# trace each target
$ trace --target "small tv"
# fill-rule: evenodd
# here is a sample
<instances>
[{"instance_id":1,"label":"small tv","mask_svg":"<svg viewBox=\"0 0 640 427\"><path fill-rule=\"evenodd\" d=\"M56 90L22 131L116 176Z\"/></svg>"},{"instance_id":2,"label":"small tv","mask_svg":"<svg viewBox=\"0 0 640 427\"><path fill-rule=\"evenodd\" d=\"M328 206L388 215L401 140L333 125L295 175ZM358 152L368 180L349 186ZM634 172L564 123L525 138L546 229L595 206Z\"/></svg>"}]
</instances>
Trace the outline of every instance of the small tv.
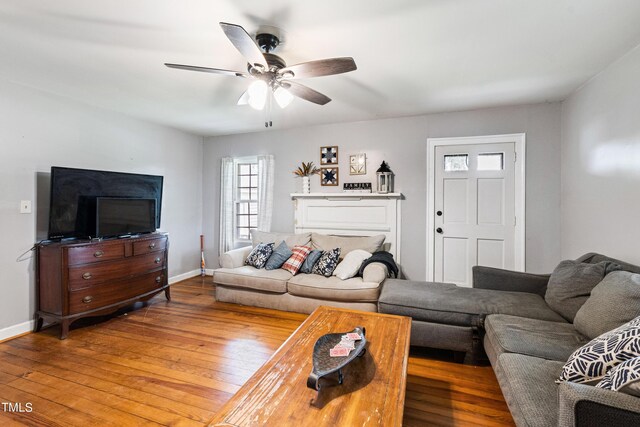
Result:
<instances>
[{"instance_id":1,"label":"small tv","mask_svg":"<svg viewBox=\"0 0 640 427\"><path fill-rule=\"evenodd\" d=\"M53 239L82 238L96 237L96 206L98 198L145 199L155 199L155 229L160 228L163 184L163 176L61 167L53 166L51 171L50 204L48 238Z\"/></svg>"},{"instance_id":2,"label":"small tv","mask_svg":"<svg viewBox=\"0 0 640 427\"><path fill-rule=\"evenodd\" d=\"M156 210L156 199L98 197L96 200L96 237L114 237L139 234L152 232L156 230L156 222L155 218Z\"/></svg>"}]
</instances>

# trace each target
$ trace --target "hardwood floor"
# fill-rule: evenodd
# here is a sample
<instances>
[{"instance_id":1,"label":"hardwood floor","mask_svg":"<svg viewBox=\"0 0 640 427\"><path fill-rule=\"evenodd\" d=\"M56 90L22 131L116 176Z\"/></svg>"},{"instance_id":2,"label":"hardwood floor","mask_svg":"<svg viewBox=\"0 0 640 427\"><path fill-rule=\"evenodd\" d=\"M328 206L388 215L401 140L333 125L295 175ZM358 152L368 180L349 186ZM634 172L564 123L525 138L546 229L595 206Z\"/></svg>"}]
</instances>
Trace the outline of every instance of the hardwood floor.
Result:
<instances>
[{"instance_id":1,"label":"hardwood floor","mask_svg":"<svg viewBox=\"0 0 640 427\"><path fill-rule=\"evenodd\" d=\"M167 303L162 296L155 297L148 306L101 321L84 321L81 328L73 328L67 340L59 341L57 325L39 333L26 335L0 344L0 425L80 426L171 425L204 425L214 414L269 357L304 320L306 315L215 302L214 290L209 277L189 279L172 286L172 303ZM404 421L405 426L510 426L513 422L491 368L466 366L451 362L447 354L413 349L409 361ZM8 403L21 405L21 412L9 411Z\"/></svg>"}]
</instances>

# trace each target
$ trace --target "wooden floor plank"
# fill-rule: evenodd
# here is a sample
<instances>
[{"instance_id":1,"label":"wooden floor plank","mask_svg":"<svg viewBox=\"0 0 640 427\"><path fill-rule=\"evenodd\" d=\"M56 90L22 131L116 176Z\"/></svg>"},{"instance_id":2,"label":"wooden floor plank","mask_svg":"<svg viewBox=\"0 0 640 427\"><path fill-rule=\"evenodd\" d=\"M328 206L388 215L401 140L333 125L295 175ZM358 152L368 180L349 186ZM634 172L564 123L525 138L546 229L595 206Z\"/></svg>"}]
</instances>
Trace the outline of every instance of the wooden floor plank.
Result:
<instances>
[{"instance_id":1,"label":"wooden floor plank","mask_svg":"<svg viewBox=\"0 0 640 427\"><path fill-rule=\"evenodd\" d=\"M198 277L173 285L171 303L159 296L135 310L105 318L80 322L81 326L74 327L66 340L58 340L58 326L0 343L0 398L1 402L32 403L32 412L7 412L0 409L0 426L61 426L158 425L186 426L203 425L270 356L308 316L301 314L217 302L211 279ZM409 359L404 426L513 426L513 421L491 368L457 364L445 353L434 356L415 350Z\"/></svg>"}]
</instances>

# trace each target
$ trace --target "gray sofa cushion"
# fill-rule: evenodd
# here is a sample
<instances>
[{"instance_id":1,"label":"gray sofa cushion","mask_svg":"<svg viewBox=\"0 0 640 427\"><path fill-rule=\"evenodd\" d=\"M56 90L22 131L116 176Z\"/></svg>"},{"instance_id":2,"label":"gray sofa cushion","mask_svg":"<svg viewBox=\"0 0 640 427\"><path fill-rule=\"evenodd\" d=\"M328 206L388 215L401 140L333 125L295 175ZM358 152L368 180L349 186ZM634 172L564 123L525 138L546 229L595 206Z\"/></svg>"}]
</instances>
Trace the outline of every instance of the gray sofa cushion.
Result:
<instances>
[{"instance_id":1,"label":"gray sofa cushion","mask_svg":"<svg viewBox=\"0 0 640 427\"><path fill-rule=\"evenodd\" d=\"M313 247L325 251L338 247L341 249L340 256L343 258L350 252L357 249L361 249L371 253L379 251L385 239L385 235L365 236L361 237L355 236L345 236L327 235L316 233L312 233L311 238Z\"/></svg>"},{"instance_id":2,"label":"gray sofa cushion","mask_svg":"<svg viewBox=\"0 0 640 427\"><path fill-rule=\"evenodd\" d=\"M273 270L257 269L250 266L245 266L231 269L225 268L215 269L213 279L214 283L248 289L258 290L263 292L278 293L282 294L287 292L287 282L293 275L287 271L281 269Z\"/></svg>"},{"instance_id":3,"label":"gray sofa cushion","mask_svg":"<svg viewBox=\"0 0 640 427\"><path fill-rule=\"evenodd\" d=\"M545 300L552 309L564 317L568 321L573 322L576 314L579 309L589 297L591 291L604 277L616 265L608 261L600 262L596 264L584 263L571 260L565 260L560 263L552 273L550 277L545 295Z\"/></svg>"},{"instance_id":4,"label":"gray sofa cushion","mask_svg":"<svg viewBox=\"0 0 640 427\"><path fill-rule=\"evenodd\" d=\"M518 426L541 427L558 426L558 393L557 386L554 381L560 373L563 363L525 355L506 353L499 357L498 362L494 368L504 396L515 422Z\"/></svg>"},{"instance_id":5,"label":"gray sofa cushion","mask_svg":"<svg viewBox=\"0 0 640 427\"><path fill-rule=\"evenodd\" d=\"M540 295L518 292L512 292L458 287L452 284L389 279L384 282L378 305L380 312L409 316L416 320L462 326L471 326L478 314L508 314L537 319L564 322L563 318L548 307Z\"/></svg>"},{"instance_id":6,"label":"gray sofa cushion","mask_svg":"<svg viewBox=\"0 0 640 427\"><path fill-rule=\"evenodd\" d=\"M370 282L366 282L360 277L356 277L345 280L340 279L335 276L326 277L315 274L301 274L293 277L289 280L287 285L288 293L298 296L319 299L337 301L364 302L375 302L378 298L380 291L380 283Z\"/></svg>"},{"instance_id":7,"label":"gray sofa cushion","mask_svg":"<svg viewBox=\"0 0 640 427\"><path fill-rule=\"evenodd\" d=\"M606 332L619 327L640 315L640 274L623 271L616 271L609 274L597 285L593 288L591 295L577 313L574 320L574 324L577 330L590 338L594 338Z\"/></svg>"},{"instance_id":8,"label":"gray sofa cushion","mask_svg":"<svg viewBox=\"0 0 640 427\"><path fill-rule=\"evenodd\" d=\"M485 328L486 334L485 345L491 345L493 354L497 357L503 353L515 353L564 362L578 348L587 343L589 339L578 332L572 324L532 319L508 315L495 314L487 317L485 321Z\"/></svg>"},{"instance_id":9,"label":"gray sofa cushion","mask_svg":"<svg viewBox=\"0 0 640 427\"><path fill-rule=\"evenodd\" d=\"M297 245L304 246L309 246L311 241L311 233L301 233L297 234L291 233L265 232L257 230L251 230L252 247L260 243L274 243L274 246L278 246L284 240L290 249Z\"/></svg>"}]
</instances>

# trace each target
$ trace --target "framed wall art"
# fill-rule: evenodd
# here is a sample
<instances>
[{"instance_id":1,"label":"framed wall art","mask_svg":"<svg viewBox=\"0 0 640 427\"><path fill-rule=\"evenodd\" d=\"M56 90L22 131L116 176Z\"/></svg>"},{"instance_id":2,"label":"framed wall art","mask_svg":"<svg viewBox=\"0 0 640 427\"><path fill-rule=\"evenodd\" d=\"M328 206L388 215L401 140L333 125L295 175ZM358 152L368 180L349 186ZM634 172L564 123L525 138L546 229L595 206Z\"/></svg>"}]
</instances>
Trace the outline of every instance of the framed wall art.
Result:
<instances>
[{"instance_id":1,"label":"framed wall art","mask_svg":"<svg viewBox=\"0 0 640 427\"><path fill-rule=\"evenodd\" d=\"M350 155L349 170L350 175L366 175L366 154L362 153L358 153L360 154Z\"/></svg>"},{"instance_id":2,"label":"framed wall art","mask_svg":"<svg viewBox=\"0 0 640 427\"><path fill-rule=\"evenodd\" d=\"M328 167L324 168L321 168L321 186L338 186L339 182L339 172L338 168L332 167Z\"/></svg>"},{"instance_id":3,"label":"framed wall art","mask_svg":"<svg viewBox=\"0 0 640 427\"><path fill-rule=\"evenodd\" d=\"M338 146L326 146L320 148L321 154L321 162L320 160L321 165L338 165Z\"/></svg>"}]
</instances>

